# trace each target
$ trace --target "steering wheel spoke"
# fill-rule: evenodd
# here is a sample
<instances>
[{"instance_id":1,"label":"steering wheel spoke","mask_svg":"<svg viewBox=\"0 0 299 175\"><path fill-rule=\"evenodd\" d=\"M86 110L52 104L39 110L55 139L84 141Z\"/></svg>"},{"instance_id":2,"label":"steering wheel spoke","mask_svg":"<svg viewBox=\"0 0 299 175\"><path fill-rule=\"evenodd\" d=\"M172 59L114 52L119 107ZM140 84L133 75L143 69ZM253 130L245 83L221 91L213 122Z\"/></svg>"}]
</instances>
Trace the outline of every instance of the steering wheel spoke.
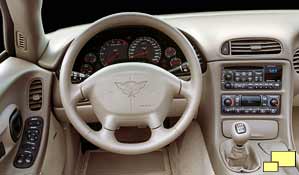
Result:
<instances>
[{"instance_id":1,"label":"steering wheel spoke","mask_svg":"<svg viewBox=\"0 0 299 175\"><path fill-rule=\"evenodd\" d=\"M69 91L70 99L72 104L76 105L79 101L85 98L82 93L81 88L81 84L70 84Z\"/></svg>"},{"instance_id":2,"label":"steering wheel spoke","mask_svg":"<svg viewBox=\"0 0 299 175\"><path fill-rule=\"evenodd\" d=\"M181 80L181 82L180 95L182 95L184 97L188 99L192 97L193 93L193 89L194 89L191 81L189 81Z\"/></svg>"}]
</instances>

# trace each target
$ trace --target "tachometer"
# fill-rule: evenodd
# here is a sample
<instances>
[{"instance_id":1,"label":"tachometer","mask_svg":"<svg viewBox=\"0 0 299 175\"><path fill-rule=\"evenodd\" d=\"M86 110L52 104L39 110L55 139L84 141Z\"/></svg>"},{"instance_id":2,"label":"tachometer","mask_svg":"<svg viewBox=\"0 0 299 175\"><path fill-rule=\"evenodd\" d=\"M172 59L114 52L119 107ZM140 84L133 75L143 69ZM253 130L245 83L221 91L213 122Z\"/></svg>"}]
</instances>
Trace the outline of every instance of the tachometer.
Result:
<instances>
[{"instance_id":1,"label":"tachometer","mask_svg":"<svg viewBox=\"0 0 299 175\"><path fill-rule=\"evenodd\" d=\"M129 59L143 59L151 63L158 64L161 58L161 50L160 46L156 40L150 37L139 37L130 44L128 55L129 55Z\"/></svg>"},{"instance_id":2,"label":"tachometer","mask_svg":"<svg viewBox=\"0 0 299 175\"><path fill-rule=\"evenodd\" d=\"M100 55L100 60L102 64L103 65L105 66L110 65L120 60L121 59L126 59L127 55L128 44L125 40L119 39L111 39L113 40L106 41L101 47L99 55Z\"/></svg>"}]
</instances>

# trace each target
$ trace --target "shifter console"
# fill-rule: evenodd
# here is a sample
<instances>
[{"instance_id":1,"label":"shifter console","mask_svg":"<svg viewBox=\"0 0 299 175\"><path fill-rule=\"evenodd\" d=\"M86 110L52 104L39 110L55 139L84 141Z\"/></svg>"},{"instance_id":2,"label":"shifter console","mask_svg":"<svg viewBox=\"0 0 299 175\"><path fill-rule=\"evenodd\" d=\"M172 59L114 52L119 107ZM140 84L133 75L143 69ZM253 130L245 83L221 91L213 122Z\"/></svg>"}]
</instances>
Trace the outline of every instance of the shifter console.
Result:
<instances>
[{"instance_id":1,"label":"shifter console","mask_svg":"<svg viewBox=\"0 0 299 175\"><path fill-rule=\"evenodd\" d=\"M220 151L223 157L224 162L227 167L231 170L235 172L242 173L246 172L248 173L256 171L260 166L260 161L258 156L255 150L253 150L249 144L247 142L251 134L250 128L248 124L247 123L242 121L238 121L233 124L231 130L232 140L229 140L223 143L220 148Z\"/></svg>"}]
</instances>

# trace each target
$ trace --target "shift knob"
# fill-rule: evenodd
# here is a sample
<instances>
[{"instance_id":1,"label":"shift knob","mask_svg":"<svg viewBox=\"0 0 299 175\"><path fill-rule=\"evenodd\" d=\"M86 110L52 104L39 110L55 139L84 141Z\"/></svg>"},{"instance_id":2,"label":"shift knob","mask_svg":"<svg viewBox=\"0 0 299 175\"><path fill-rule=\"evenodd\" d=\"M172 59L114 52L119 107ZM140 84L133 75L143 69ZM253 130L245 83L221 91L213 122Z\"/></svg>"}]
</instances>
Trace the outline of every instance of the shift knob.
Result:
<instances>
[{"instance_id":1,"label":"shift knob","mask_svg":"<svg viewBox=\"0 0 299 175\"><path fill-rule=\"evenodd\" d=\"M237 146L242 147L248 140L251 135L250 130L250 128L247 123L242 121L238 121L238 122L233 123L231 132L232 138L234 142Z\"/></svg>"}]
</instances>

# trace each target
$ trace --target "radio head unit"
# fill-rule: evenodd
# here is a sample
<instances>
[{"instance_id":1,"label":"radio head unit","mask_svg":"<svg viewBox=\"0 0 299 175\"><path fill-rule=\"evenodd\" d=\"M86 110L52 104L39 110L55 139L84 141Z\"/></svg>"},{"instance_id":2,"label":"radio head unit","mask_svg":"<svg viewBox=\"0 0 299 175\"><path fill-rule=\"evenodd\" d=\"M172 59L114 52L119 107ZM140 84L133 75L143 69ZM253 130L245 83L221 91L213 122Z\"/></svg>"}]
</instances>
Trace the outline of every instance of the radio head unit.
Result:
<instances>
[{"instance_id":1,"label":"radio head unit","mask_svg":"<svg viewBox=\"0 0 299 175\"><path fill-rule=\"evenodd\" d=\"M222 71L221 83L223 91L224 90L253 90L257 89L270 90L277 90L281 89L282 77L282 66L280 65L266 65L264 66L234 66L224 67Z\"/></svg>"}]
</instances>

